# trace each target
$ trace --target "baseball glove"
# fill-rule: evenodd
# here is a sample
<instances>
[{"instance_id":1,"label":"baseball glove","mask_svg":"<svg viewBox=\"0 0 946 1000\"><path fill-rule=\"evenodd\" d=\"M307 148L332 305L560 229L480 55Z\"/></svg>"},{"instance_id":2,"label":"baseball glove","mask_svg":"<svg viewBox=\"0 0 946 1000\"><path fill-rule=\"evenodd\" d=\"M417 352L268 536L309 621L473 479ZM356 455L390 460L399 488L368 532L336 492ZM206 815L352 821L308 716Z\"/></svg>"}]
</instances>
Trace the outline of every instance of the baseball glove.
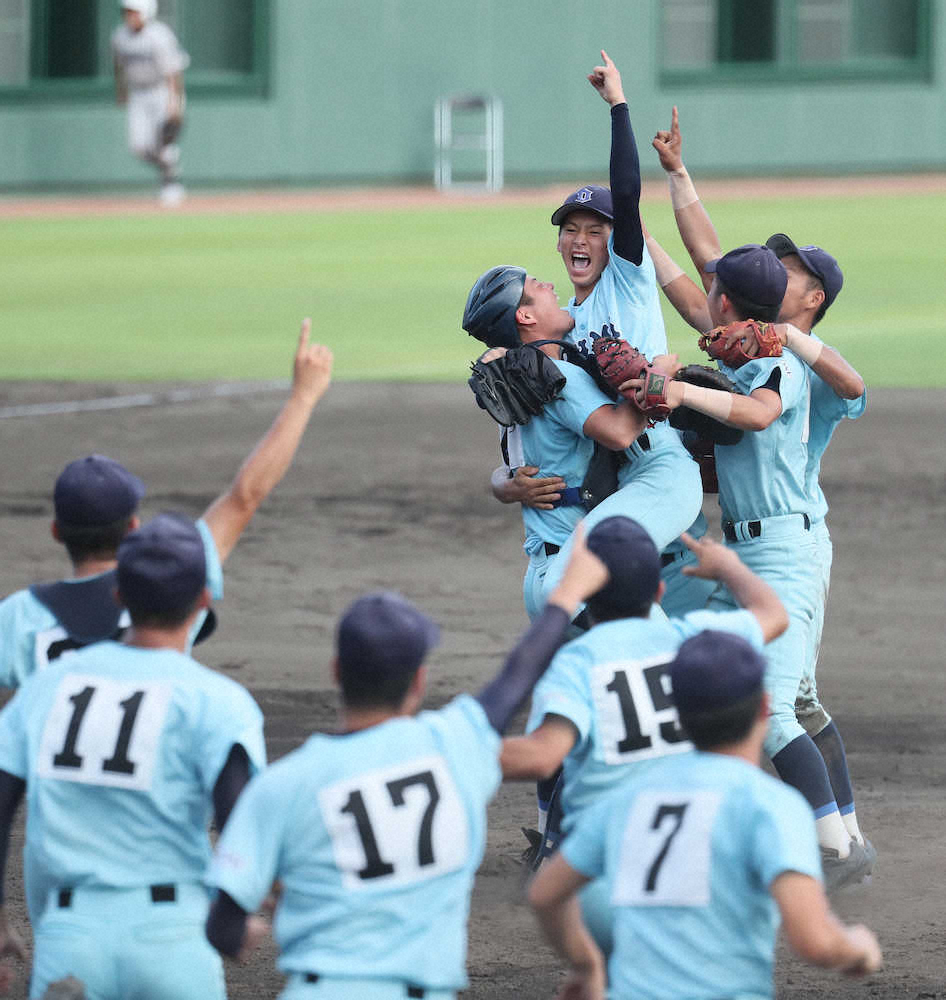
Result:
<instances>
[{"instance_id":1,"label":"baseball glove","mask_svg":"<svg viewBox=\"0 0 946 1000\"><path fill-rule=\"evenodd\" d=\"M653 423L667 418L671 411L666 401L666 383L672 376L655 368L642 354L627 341L619 338L599 337L593 341L593 349L599 370L611 387L620 393L620 386L629 379L644 379L642 402L634 393L625 396Z\"/></svg>"},{"instance_id":2,"label":"baseball glove","mask_svg":"<svg viewBox=\"0 0 946 1000\"><path fill-rule=\"evenodd\" d=\"M782 346L773 325L750 319L718 327L700 337L699 346L713 358L735 369L756 358L777 357L782 355ZM739 333L740 337L728 347L724 345L731 335Z\"/></svg>"},{"instance_id":3,"label":"baseball glove","mask_svg":"<svg viewBox=\"0 0 946 1000\"><path fill-rule=\"evenodd\" d=\"M180 134L182 126L182 118L169 118L164 121L161 126L159 132L159 146L163 147L174 143Z\"/></svg>"},{"instance_id":4,"label":"baseball glove","mask_svg":"<svg viewBox=\"0 0 946 1000\"><path fill-rule=\"evenodd\" d=\"M694 432L695 436L712 444L729 445L738 443L742 438L744 433L741 429L732 427L714 418L686 406L680 406L670 414L669 422L674 428L682 432ZM725 374L709 366L692 364L684 367L676 374L675 379L692 385L734 393L738 392L734 384Z\"/></svg>"},{"instance_id":5,"label":"baseball glove","mask_svg":"<svg viewBox=\"0 0 946 1000\"><path fill-rule=\"evenodd\" d=\"M566 378L551 359L539 350L530 346L522 346L507 351L504 355L489 362L478 360L471 365L472 374L468 381L479 406L487 411L496 422L505 427L527 424L532 417L541 413L544 406L558 397L566 383Z\"/></svg>"}]
</instances>

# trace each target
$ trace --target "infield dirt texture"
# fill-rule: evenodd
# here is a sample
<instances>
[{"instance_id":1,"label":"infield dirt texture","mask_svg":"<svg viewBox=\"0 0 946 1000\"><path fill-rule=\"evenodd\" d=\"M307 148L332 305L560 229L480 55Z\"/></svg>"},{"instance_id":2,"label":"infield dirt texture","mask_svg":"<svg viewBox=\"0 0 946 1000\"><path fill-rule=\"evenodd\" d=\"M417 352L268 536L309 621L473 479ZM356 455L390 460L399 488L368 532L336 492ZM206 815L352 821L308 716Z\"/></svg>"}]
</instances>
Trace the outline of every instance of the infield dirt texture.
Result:
<instances>
[{"instance_id":1,"label":"infield dirt texture","mask_svg":"<svg viewBox=\"0 0 946 1000\"><path fill-rule=\"evenodd\" d=\"M497 459L495 426L474 405L466 385L347 383L333 386L315 414L295 465L255 520L228 563L218 634L198 652L201 659L251 688L266 714L270 756L279 758L315 729L331 727L334 701L329 673L335 617L356 594L378 587L399 588L442 624L445 640L430 661L431 705L485 682L526 624L519 587L525 564L519 510L498 505L487 493L487 478ZM846 738L862 826L879 850L873 885L842 893L835 902L846 919L866 922L877 931L886 955L886 971L864 983L813 971L782 954L776 974L780 998L946 998L944 911L946 760L943 593L946 586L946 391L874 390L862 420L841 426L824 463L823 482L829 500L835 562L819 676L820 687ZM96 449L124 461L149 483L144 514L175 508L197 516L224 486L283 401L281 392L238 398L210 398L173 406L0 420L4 475L0 487L0 594L65 572L65 556L49 537L51 483L66 461ZM470 998L547 1000L559 981L559 964L541 943L521 896L520 826L534 824L533 791L525 784L504 786L491 811L488 849L477 883L470 926ZM142 386L10 383L0 386L0 406L140 391ZM275 997L281 981L267 947L248 966L229 970L231 998ZM26 930L20 879L21 823L9 867L13 921ZM712 524L719 524L714 497L705 505ZM26 997L23 975L11 996Z\"/></svg>"}]
</instances>

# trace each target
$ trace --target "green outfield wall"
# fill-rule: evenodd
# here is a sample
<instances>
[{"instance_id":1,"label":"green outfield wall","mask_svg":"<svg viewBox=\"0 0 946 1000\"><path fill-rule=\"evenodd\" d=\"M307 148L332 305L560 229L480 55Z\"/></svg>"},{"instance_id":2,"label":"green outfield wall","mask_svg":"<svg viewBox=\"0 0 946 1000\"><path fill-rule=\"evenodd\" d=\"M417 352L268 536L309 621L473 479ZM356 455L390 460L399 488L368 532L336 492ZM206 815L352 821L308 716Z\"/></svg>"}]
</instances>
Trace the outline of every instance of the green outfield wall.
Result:
<instances>
[{"instance_id":1,"label":"green outfield wall","mask_svg":"<svg viewBox=\"0 0 946 1000\"><path fill-rule=\"evenodd\" d=\"M434 163L434 102L439 96L466 93L496 96L503 102L506 183L605 175L609 137L607 109L584 79L604 45L621 69L646 170L657 167L648 140L679 105L688 166L704 173L809 173L942 169L946 164L946 48L942 0L604 0L580 6L527 0L166 0L161 13L176 25L195 62L188 75L189 119L183 141L186 179L194 184L430 182ZM114 0L0 0L0 187L5 190L132 186L152 183L151 172L131 159L125 147L125 123L111 93L108 34L119 18Z\"/></svg>"}]
</instances>

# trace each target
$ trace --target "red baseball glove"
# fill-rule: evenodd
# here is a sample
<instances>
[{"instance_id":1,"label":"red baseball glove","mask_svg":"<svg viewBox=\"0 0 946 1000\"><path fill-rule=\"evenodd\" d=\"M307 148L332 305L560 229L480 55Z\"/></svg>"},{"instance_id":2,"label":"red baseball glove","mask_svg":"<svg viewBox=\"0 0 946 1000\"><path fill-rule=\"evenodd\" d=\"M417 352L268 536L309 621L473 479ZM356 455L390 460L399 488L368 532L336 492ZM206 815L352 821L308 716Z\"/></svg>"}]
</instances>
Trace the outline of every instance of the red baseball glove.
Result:
<instances>
[{"instance_id":1,"label":"red baseball glove","mask_svg":"<svg viewBox=\"0 0 946 1000\"><path fill-rule=\"evenodd\" d=\"M609 385L620 393L620 385L631 379L644 379L644 385L639 398L637 393L631 392L623 395L637 407L652 423L667 418L671 411L666 401L666 386L672 375L654 368L644 355L624 339L600 337L593 342L593 349L600 372Z\"/></svg>"},{"instance_id":2,"label":"red baseball glove","mask_svg":"<svg viewBox=\"0 0 946 1000\"><path fill-rule=\"evenodd\" d=\"M698 346L712 357L730 367L735 369L756 358L777 357L782 355L782 346L775 329L774 325L750 319L718 327L700 337Z\"/></svg>"}]
</instances>

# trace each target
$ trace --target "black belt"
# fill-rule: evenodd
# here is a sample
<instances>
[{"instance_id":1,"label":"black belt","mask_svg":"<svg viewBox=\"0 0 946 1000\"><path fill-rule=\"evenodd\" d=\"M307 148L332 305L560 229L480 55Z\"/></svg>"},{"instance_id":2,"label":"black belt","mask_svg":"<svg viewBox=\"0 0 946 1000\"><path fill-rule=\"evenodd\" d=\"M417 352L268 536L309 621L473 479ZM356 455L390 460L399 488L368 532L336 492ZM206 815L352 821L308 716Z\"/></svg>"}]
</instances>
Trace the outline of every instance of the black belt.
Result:
<instances>
[{"instance_id":1,"label":"black belt","mask_svg":"<svg viewBox=\"0 0 946 1000\"><path fill-rule=\"evenodd\" d=\"M546 556L552 556L556 554L560 551L560 546L556 545L552 543L544 542L544 549Z\"/></svg>"},{"instance_id":2,"label":"black belt","mask_svg":"<svg viewBox=\"0 0 946 1000\"><path fill-rule=\"evenodd\" d=\"M670 565L676 560L683 557L684 553L681 552L677 553L668 553L666 552L661 554L661 565L663 569Z\"/></svg>"},{"instance_id":3,"label":"black belt","mask_svg":"<svg viewBox=\"0 0 946 1000\"><path fill-rule=\"evenodd\" d=\"M151 885L149 888L152 903L164 903L176 901L176 886L172 884ZM65 888L58 891L58 908L70 908L72 904L74 890L71 888Z\"/></svg>"},{"instance_id":4,"label":"black belt","mask_svg":"<svg viewBox=\"0 0 946 1000\"><path fill-rule=\"evenodd\" d=\"M738 541L738 537L736 533L734 523L728 521L723 523L722 527L725 540L729 542L734 543ZM746 521L748 533L750 538L756 538L762 536L762 521L758 520ZM810 530L811 522L808 514L801 514L804 524L804 530Z\"/></svg>"},{"instance_id":5,"label":"black belt","mask_svg":"<svg viewBox=\"0 0 946 1000\"><path fill-rule=\"evenodd\" d=\"M421 1000L425 995L425 989L417 986L410 986L405 984L406 996L415 1000ZM303 975L303 981L308 984L316 984L320 979L319 974L311 973L307 973Z\"/></svg>"}]
</instances>

